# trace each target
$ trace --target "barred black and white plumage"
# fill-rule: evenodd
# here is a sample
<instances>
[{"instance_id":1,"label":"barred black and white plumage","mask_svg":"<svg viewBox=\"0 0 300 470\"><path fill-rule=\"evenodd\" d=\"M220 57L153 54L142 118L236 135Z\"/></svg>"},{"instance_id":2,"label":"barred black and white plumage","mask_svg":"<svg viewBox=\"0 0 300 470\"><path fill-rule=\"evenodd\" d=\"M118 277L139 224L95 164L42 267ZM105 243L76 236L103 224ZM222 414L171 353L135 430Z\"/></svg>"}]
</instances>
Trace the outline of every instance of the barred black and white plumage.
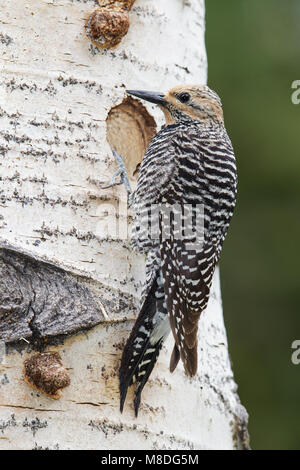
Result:
<instances>
[{"instance_id":1,"label":"barred black and white plumage","mask_svg":"<svg viewBox=\"0 0 300 470\"><path fill-rule=\"evenodd\" d=\"M164 287L162 281L162 273L160 269L154 273L150 289L146 296L139 315L129 338L123 352L120 372L120 388L121 398L120 407L122 412L127 392L128 387L132 384L136 383L135 399L134 404L136 416L138 412L142 390L148 379L155 364L163 343L170 331L170 325L165 305L164 292Z\"/></svg>"},{"instance_id":2,"label":"barred black and white plumage","mask_svg":"<svg viewBox=\"0 0 300 470\"><path fill-rule=\"evenodd\" d=\"M213 274L218 261L235 205L237 182L236 166L233 148L224 126L221 102L217 94L205 86L174 87L167 95L145 92L129 92L134 95L158 104L166 116L166 125L154 138L147 149L140 168L137 188L133 197L133 210L135 214L132 242L135 248L147 254L147 282L145 299L136 323L124 350L120 372L121 408L122 410L129 384L136 383L135 409L137 414L142 390L154 366L164 340L172 330L175 343L170 363L170 370L174 371L180 358L189 377L197 373L197 339L198 321L208 302ZM203 225L201 244L197 238L197 224ZM158 211L153 219L153 209L158 207ZM166 215L160 211L162 207L167 210Z\"/></svg>"}]
</instances>

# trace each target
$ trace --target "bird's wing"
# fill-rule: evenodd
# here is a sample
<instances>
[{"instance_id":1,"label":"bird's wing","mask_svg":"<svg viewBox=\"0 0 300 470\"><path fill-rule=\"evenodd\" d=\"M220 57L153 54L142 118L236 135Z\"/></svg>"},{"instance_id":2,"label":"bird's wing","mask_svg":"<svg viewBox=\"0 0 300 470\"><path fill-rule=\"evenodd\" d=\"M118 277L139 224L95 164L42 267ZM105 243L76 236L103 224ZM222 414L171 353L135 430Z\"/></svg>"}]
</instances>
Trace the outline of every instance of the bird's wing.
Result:
<instances>
[{"instance_id":1,"label":"bird's wing","mask_svg":"<svg viewBox=\"0 0 300 470\"><path fill-rule=\"evenodd\" d=\"M168 198L171 192L171 187L174 176L177 170L176 165L176 150L177 132L181 125L173 125L164 128L154 137L147 149L141 164L137 187L134 193L132 207L134 214L131 242L133 247L143 252L147 252L156 248L159 244L159 234L156 209L158 209L165 197Z\"/></svg>"}]
</instances>

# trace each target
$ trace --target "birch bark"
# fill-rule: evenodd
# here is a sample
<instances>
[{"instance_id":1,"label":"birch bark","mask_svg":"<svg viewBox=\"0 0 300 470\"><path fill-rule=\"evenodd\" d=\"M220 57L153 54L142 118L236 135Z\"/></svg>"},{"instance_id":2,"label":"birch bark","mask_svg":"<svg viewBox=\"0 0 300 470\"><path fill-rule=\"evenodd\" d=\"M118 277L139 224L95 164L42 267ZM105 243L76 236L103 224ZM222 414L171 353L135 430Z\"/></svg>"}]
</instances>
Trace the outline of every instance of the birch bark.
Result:
<instances>
[{"instance_id":1,"label":"birch bark","mask_svg":"<svg viewBox=\"0 0 300 470\"><path fill-rule=\"evenodd\" d=\"M247 448L247 415L239 400L230 364L223 318L218 272L215 277L209 306L199 325L199 373L193 381L185 378L181 364L172 376L167 369L173 340L167 342L143 395L139 418L134 418L131 392L128 397L123 415L119 414L118 369L122 349L138 310L140 294L144 278L144 258L132 252L126 233L127 218L124 187L102 190L100 185L109 181L116 168L107 140L123 150L134 185L134 171L155 125L159 128L162 123L161 113L151 105L140 106L134 102L125 102L125 88L165 90L177 84L206 82L207 65L204 38L204 0L136 0L129 14L130 30L115 49L101 50L86 38L84 24L98 4L93 0L8 0L0 7L0 50L1 54L0 101L0 328L2 350L0 369L0 449L162 449ZM46 339L46 351L59 352L72 382L58 401L31 388L24 380L23 361L32 356ZM114 214L118 214L116 227Z\"/></svg>"}]
</instances>

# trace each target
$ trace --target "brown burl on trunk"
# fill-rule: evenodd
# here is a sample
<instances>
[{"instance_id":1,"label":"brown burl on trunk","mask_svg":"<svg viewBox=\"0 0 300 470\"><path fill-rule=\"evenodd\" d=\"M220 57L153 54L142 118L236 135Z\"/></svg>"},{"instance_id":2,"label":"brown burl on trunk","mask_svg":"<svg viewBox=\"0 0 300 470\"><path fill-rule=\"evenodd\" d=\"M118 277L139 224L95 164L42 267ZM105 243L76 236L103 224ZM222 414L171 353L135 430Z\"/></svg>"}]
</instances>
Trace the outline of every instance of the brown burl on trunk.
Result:
<instances>
[{"instance_id":1,"label":"brown burl on trunk","mask_svg":"<svg viewBox=\"0 0 300 470\"><path fill-rule=\"evenodd\" d=\"M45 393L55 399L60 399L60 391L64 388L70 385L70 378L62 363L60 355L56 352L52 353L48 352L33 355L24 362L24 379L28 384L37 390Z\"/></svg>"},{"instance_id":2,"label":"brown burl on trunk","mask_svg":"<svg viewBox=\"0 0 300 470\"><path fill-rule=\"evenodd\" d=\"M95 45L101 48L111 48L117 46L128 31L130 23L129 18L129 12L135 0L112 1L106 0L99 0L99 8L92 13L86 23L86 34Z\"/></svg>"}]
</instances>

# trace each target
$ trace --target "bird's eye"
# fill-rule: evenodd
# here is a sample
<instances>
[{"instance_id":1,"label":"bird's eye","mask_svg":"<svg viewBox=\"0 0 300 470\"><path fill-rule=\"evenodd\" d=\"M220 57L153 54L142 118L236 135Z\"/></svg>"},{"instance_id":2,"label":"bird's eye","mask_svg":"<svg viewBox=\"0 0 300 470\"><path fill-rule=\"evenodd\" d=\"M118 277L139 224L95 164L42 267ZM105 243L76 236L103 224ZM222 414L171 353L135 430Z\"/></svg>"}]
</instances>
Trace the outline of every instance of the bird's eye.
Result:
<instances>
[{"instance_id":1,"label":"bird's eye","mask_svg":"<svg viewBox=\"0 0 300 470\"><path fill-rule=\"evenodd\" d=\"M188 102L190 98L190 94L185 92L183 93L181 93L178 97L179 101L183 103L187 103Z\"/></svg>"}]
</instances>

